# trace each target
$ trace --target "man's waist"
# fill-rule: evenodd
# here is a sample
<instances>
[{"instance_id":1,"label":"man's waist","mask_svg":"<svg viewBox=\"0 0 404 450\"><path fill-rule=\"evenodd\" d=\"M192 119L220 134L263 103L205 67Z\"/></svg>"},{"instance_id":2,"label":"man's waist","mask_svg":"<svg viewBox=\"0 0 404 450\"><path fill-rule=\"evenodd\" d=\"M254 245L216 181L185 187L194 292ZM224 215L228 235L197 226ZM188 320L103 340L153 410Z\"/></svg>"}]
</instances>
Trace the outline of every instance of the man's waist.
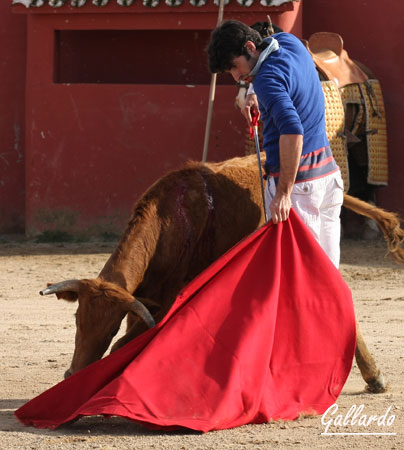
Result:
<instances>
[{"instance_id":1,"label":"man's waist","mask_svg":"<svg viewBox=\"0 0 404 450\"><path fill-rule=\"evenodd\" d=\"M326 146L301 156L295 182L298 183L311 180L325 176L338 170L339 168L332 154L330 146ZM274 165L266 164L265 167L266 175L274 178L275 183L277 183L281 169L279 165Z\"/></svg>"}]
</instances>

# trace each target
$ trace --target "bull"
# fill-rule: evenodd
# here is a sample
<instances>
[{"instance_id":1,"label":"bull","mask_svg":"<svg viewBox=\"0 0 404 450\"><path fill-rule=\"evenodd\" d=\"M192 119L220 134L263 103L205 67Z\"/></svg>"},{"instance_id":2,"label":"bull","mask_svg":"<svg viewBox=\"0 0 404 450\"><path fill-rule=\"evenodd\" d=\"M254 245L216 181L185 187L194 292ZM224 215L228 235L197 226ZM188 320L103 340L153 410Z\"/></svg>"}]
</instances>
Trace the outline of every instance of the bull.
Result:
<instances>
[{"instance_id":1,"label":"bull","mask_svg":"<svg viewBox=\"0 0 404 450\"><path fill-rule=\"evenodd\" d=\"M54 284L41 291L42 295L54 294L68 301L77 301L75 348L70 368L64 373L66 377L102 358L120 327L122 320L127 316L127 333L112 346L112 352L121 347L159 321L166 315L180 290L209 265L244 237L258 228L265 221L256 160L254 155L244 157L235 158L219 163L189 163L184 168L171 172L154 183L140 198L122 238L96 279L69 280ZM400 227L397 216L345 194L344 206L358 213L374 219L384 233L391 253L399 261L404 261L404 252L400 246L404 237L404 231ZM382 375L369 352L358 327L356 356L359 368L370 392L381 392L385 390L385 383Z\"/></svg>"}]
</instances>

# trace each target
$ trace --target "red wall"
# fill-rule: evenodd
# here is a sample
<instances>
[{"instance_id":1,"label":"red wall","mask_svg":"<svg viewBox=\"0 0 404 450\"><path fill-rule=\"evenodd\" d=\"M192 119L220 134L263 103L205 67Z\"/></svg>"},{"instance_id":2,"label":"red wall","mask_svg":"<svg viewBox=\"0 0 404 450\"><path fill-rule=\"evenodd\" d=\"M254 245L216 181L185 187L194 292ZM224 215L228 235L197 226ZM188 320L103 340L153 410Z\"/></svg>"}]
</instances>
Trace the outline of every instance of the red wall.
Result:
<instances>
[{"instance_id":1,"label":"red wall","mask_svg":"<svg viewBox=\"0 0 404 450\"><path fill-rule=\"evenodd\" d=\"M147 13L136 15L119 13L119 8L110 14L100 13L106 9L87 6L81 12L98 11L93 14L81 14L77 8L60 9L56 14L42 14L46 9L38 8L28 15L28 43L26 100L26 234L34 234L48 228L94 235L103 231L120 231L127 221L133 204L142 192L163 174L190 159L200 160L202 155L210 78L206 65L206 56L202 51L208 39L208 30L214 28L217 20L217 7L205 14L201 11L178 15L169 8L171 14ZM237 89L232 80L220 78L216 93L209 150L209 160L221 160L244 154L245 121L233 105ZM276 23L299 34L302 30L298 4L294 4L295 9L273 17ZM267 17L262 13L253 14L246 8L236 6L242 12L225 13L225 18L238 18L249 24ZM117 44L116 51L132 76L123 72L109 42L111 29ZM176 68L169 68L165 52L172 52L177 61ZM191 78L184 77L177 66L181 57L186 59L184 66ZM184 33L188 41L183 43L178 38L179 33ZM186 50L182 57L175 45ZM147 30L142 39L137 31ZM144 79L139 71L150 72ZM156 57L150 61L148 52L152 52ZM159 63L150 69L151 61ZM88 66L97 65L97 71ZM87 29L97 30L88 34Z\"/></svg>"},{"instance_id":2,"label":"red wall","mask_svg":"<svg viewBox=\"0 0 404 450\"><path fill-rule=\"evenodd\" d=\"M9 2L1 0L0 5L0 134L0 233L19 233L24 231L24 132L25 120L24 115L26 39L26 17L11 14Z\"/></svg>"},{"instance_id":3,"label":"red wall","mask_svg":"<svg viewBox=\"0 0 404 450\"><path fill-rule=\"evenodd\" d=\"M404 138L404 60L403 54L404 44L404 2L395 0L385 0L381 1L371 0L340 0L336 1L324 0L304 0L303 29L303 34L306 39L315 31L326 31L337 32L342 35L345 47L352 58L362 62L372 70L380 81L382 86L386 109L389 152L389 185L378 190L378 203L386 209L398 212L404 217L404 153L402 149Z\"/></svg>"}]
</instances>

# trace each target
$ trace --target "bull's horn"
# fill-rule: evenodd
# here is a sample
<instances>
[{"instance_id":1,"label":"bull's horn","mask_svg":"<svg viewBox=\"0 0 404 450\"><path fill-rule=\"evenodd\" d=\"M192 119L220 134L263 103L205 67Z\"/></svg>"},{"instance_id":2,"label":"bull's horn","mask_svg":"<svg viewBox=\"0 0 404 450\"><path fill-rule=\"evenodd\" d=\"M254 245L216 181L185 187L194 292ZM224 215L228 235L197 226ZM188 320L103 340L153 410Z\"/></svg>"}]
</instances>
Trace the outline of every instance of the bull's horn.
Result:
<instances>
[{"instance_id":1,"label":"bull's horn","mask_svg":"<svg viewBox=\"0 0 404 450\"><path fill-rule=\"evenodd\" d=\"M40 295L46 295L53 294L65 291L70 291L78 293L80 286L80 280L74 279L72 280L68 280L53 284L45 289L40 291Z\"/></svg>"},{"instance_id":2,"label":"bull's horn","mask_svg":"<svg viewBox=\"0 0 404 450\"><path fill-rule=\"evenodd\" d=\"M155 323L154 319L149 311L139 300L136 299L131 303L130 310L141 318L146 324L149 328L155 327Z\"/></svg>"}]
</instances>

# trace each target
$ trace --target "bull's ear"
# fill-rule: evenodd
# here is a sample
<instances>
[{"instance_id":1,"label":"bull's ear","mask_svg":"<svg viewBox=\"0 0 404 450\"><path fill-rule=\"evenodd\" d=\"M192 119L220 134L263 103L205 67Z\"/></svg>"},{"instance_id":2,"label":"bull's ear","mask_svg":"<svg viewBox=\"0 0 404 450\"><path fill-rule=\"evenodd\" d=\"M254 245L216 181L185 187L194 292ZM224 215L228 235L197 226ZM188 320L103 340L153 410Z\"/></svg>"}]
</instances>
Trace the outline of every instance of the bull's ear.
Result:
<instances>
[{"instance_id":1,"label":"bull's ear","mask_svg":"<svg viewBox=\"0 0 404 450\"><path fill-rule=\"evenodd\" d=\"M78 294L74 292L70 291L66 291L58 293L56 295L58 299L63 299L65 300L74 302L75 301L78 299Z\"/></svg>"}]
</instances>

